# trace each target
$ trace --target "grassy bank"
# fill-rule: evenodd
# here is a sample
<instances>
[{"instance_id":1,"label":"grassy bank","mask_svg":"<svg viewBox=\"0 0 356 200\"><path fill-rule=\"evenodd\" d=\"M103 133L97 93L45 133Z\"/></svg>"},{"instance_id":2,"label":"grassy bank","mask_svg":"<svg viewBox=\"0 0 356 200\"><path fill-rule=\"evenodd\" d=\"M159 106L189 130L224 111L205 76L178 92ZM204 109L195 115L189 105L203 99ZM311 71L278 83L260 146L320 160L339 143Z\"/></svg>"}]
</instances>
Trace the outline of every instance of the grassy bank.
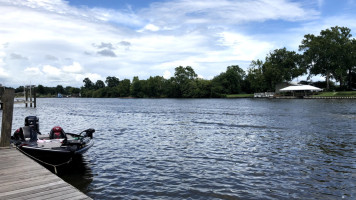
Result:
<instances>
[{"instance_id":1,"label":"grassy bank","mask_svg":"<svg viewBox=\"0 0 356 200\"><path fill-rule=\"evenodd\" d=\"M318 97L356 97L356 91L342 91L338 92L321 92L317 95L313 95L313 96Z\"/></svg>"},{"instance_id":2,"label":"grassy bank","mask_svg":"<svg viewBox=\"0 0 356 200\"><path fill-rule=\"evenodd\" d=\"M226 95L226 98L250 98L254 97L254 94L233 94L229 95Z\"/></svg>"},{"instance_id":3,"label":"grassy bank","mask_svg":"<svg viewBox=\"0 0 356 200\"><path fill-rule=\"evenodd\" d=\"M356 91L341 91L337 92L320 92L320 93L316 95L311 95L314 97L356 97ZM254 94L233 94L229 95L226 95L226 98L253 98L254 96Z\"/></svg>"}]
</instances>

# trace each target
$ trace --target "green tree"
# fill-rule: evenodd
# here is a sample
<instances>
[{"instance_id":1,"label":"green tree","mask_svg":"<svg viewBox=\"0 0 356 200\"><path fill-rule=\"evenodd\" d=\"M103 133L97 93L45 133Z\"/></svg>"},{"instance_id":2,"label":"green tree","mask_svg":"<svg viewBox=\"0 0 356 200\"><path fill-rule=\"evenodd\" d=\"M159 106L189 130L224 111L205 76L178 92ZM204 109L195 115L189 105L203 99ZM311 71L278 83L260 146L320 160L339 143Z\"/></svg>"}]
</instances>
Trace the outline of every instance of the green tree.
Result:
<instances>
[{"instance_id":1,"label":"green tree","mask_svg":"<svg viewBox=\"0 0 356 200\"><path fill-rule=\"evenodd\" d=\"M189 82L189 87L190 89L188 95L189 93L189 97L194 98L207 98L211 97L211 82L210 80L206 80L198 78L199 79L197 79L193 81Z\"/></svg>"},{"instance_id":2,"label":"green tree","mask_svg":"<svg viewBox=\"0 0 356 200\"><path fill-rule=\"evenodd\" d=\"M105 97L115 98L116 97L120 97L119 88L119 86L115 86L117 87L107 87L103 88L105 89Z\"/></svg>"},{"instance_id":3,"label":"green tree","mask_svg":"<svg viewBox=\"0 0 356 200\"><path fill-rule=\"evenodd\" d=\"M348 89L350 90L354 88L356 88L356 39L352 39L349 45L350 54L349 61L350 62L348 66Z\"/></svg>"},{"instance_id":4,"label":"green tree","mask_svg":"<svg viewBox=\"0 0 356 200\"><path fill-rule=\"evenodd\" d=\"M146 92L145 92L148 97L156 97L154 98L162 97L163 95L165 79L161 76L157 76L153 77L152 76L145 82L147 83Z\"/></svg>"},{"instance_id":5,"label":"green tree","mask_svg":"<svg viewBox=\"0 0 356 200\"><path fill-rule=\"evenodd\" d=\"M15 89L15 93L24 92L24 86L19 86L19 87ZM1 88L1 87L0 86L0 88Z\"/></svg>"},{"instance_id":6,"label":"green tree","mask_svg":"<svg viewBox=\"0 0 356 200\"><path fill-rule=\"evenodd\" d=\"M89 89L93 89L94 88L94 84L88 77L83 80L84 86L84 88Z\"/></svg>"},{"instance_id":7,"label":"green tree","mask_svg":"<svg viewBox=\"0 0 356 200\"><path fill-rule=\"evenodd\" d=\"M80 88L70 87L72 86L68 86L65 88L66 94L75 95L73 96L78 96L80 92Z\"/></svg>"},{"instance_id":8,"label":"green tree","mask_svg":"<svg viewBox=\"0 0 356 200\"><path fill-rule=\"evenodd\" d=\"M352 35L350 34L351 30L349 28L336 26L330 29L322 30L318 36L310 34L305 35L301 45L299 47L300 51L304 51L304 58L311 75L321 75L326 77L327 89L329 89L329 83L331 78L335 78L342 85L345 80L345 77L347 73L347 70L352 68L352 45L349 43L352 43L350 39Z\"/></svg>"},{"instance_id":9,"label":"green tree","mask_svg":"<svg viewBox=\"0 0 356 200\"><path fill-rule=\"evenodd\" d=\"M186 98L191 97L190 92L189 94L190 87L191 87L193 83L190 83L195 80L196 80L197 76L197 75L193 69L193 68L189 66L185 67L180 66L175 68L175 75L174 79L177 87L178 89L177 93L178 91L177 97L182 97Z\"/></svg>"},{"instance_id":10,"label":"green tree","mask_svg":"<svg viewBox=\"0 0 356 200\"><path fill-rule=\"evenodd\" d=\"M266 85L268 90L273 91L275 87L275 85L281 82L286 81L290 81L294 78L298 77L306 72L305 68L300 66L301 60L301 55L300 55L293 51L287 51L285 47L281 49L277 49L272 52L266 56L266 60L262 67L263 74Z\"/></svg>"},{"instance_id":11,"label":"green tree","mask_svg":"<svg viewBox=\"0 0 356 200\"><path fill-rule=\"evenodd\" d=\"M143 89L145 84L145 80L139 80L139 77L137 76L136 75L133 79L131 86L130 91L131 96L134 97L140 98L144 97L144 89Z\"/></svg>"},{"instance_id":12,"label":"green tree","mask_svg":"<svg viewBox=\"0 0 356 200\"><path fill-rule=\"evenodd\" d=\"M248 73L246 77L246 81L248 86L248 93L265 92L267 89L266 83L264 77L262 69L263 65L263 61L259 60L253 60L250 65L250 68L248 68Z\"/></svg>"},{"instance_id":13,"label":"green tree","mask_svg":"<svg viewBox=\"0 0 356 200\"><path fill-rule=\"evenodd\" d=\"M64 94L65 93L64 89L62 85L57 85L56 89L56 93L59 93Z\"/></svg>"},{"instance_id":14,"label":"green tree","mask_svg":"<svg viewBox=\"0 0 356 200\"><path fill-rule=\"evenodd\" d=\"M171 77L171 78L165 81L164 93L166 97L173 98L179 98L181 97L181 93L180 88L176 81L176 79L175 77Z\"/></svg>"},{"instance_id":15,"label":"green tree","mask_svg":"<svg viewBox=\"0 0 356 200\"><path fill-rule=\"evenodd\" d=\"M131 84L129 79L125 79L119 82L121 83L117 86L118 92L121 98L122 97L126 97L130 96L130 84Z\"/></svg>"},{"instance_id":16,"label":"green tree","mask_svg":"<svg viewBox=\"0 0 356 200\"><path fill-rule=\"evenodd\" d=\"M38 85L37 88L37 93L44 95L47 94L45 90L45 87L42 85ZM23 88L22 86L22 90L23 92Z\"/></svg>"},{"instance_id":17,"label":"green tree","mask_svg":"<svg viewBox=\"0 0 356 200\"><path fill-rule=\"evenodd\" d=\"M238 94L242 92L242 87L243 81L246 75L243 69L242 69L237 65L227 66L226 72L222 72L220 75L214 77L212 81L212 93L214 97L218 97L222 95L229 94Z\"/></svg>"},{"instance_id":18,"label":"green tree","mask_svg":"<svg viewBox=\"0 0 356 200\"><path fill-rule=\"evenodd\" d=\"M100 89L105 87L105 83L101 80L97 80L94 87L96 88L94 89Z\"/></svg>"},{"instance_id":19,"label":"green tree","mask_svg":"<svg viewBox=\"0 0 356 200\"><path fill-rule=\"evenodd\" d=\"M105 83L106 83L108 87L116 87L120 84L120 80L117 78L113 76L114 77L108 76L105 81Z\"/></svg>"}]
</instances>

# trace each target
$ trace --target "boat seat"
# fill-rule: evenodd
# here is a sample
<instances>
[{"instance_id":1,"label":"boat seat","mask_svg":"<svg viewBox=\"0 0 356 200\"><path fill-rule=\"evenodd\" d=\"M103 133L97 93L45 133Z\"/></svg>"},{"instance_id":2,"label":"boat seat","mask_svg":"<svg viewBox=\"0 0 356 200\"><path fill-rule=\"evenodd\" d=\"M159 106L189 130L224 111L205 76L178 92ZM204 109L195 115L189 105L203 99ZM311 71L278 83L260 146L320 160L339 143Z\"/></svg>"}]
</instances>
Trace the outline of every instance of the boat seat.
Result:
<instances>
[{"instance_id":1,"label":"boat seat","mask_svg":"<svg viewBox=\"0 0 356 200\"><path fill-rule=\"evenodd\" d=\"M66 134L62 128L58 126L56 126L52 128L49 134L49 138L52 139L64 139L66 138Z\"/></svg>"}]
</instances>

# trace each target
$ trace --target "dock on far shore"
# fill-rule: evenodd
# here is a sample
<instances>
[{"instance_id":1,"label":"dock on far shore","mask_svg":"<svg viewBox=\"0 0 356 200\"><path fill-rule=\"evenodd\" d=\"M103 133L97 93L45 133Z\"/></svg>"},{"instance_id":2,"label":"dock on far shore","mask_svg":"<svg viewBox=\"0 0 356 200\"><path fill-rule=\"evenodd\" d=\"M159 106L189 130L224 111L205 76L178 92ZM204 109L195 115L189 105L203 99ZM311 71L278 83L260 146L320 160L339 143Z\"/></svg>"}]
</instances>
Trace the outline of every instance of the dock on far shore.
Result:
<instances>
[{"instance_id":1,"label":"dock on far shore","mask_svg":"<svg viewBox=\"0 0 356 200\"><path fill-rule=\"evenodd\" d=\"M50 200L69 199L73 200L92 199L71 185L67 183L44 167L20 152L14 147L10 148L0 148L0 200L11 199L52 199Z\"/></svg>"},{"instance_id":2,"label":"dock on far shore","mask_svg":"<svg viewBox=\"0 0 356 200\"><path fill-rule=\"evenodd\" d=\"M23 91L24 96L23 99L14 99L14 104L25 104L26 107L28 107L28 103L29 104L31 108L33 104L34 108L36 108L37 101L35 100L37 99L36 94L36 86L34 85L26 85L24 88L24 93ZM2 95L3 95L5 91L5 87L2 87L0 83L0 110L4 109L3 108Z\"/></svg>"}]
</instances>

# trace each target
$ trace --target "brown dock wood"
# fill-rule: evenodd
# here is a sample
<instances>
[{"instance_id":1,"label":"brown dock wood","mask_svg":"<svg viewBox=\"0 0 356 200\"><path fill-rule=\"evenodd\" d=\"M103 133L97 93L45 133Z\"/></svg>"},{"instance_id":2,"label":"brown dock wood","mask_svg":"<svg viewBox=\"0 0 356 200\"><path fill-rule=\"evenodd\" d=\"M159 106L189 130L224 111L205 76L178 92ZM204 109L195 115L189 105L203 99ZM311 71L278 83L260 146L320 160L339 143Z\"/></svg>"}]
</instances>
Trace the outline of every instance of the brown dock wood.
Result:
<instances>
[{"instance_id":1,"label":"brown dock wood","mask_svg":"<svg viewBox=\"0 0 356 200\"><path fill-rule=\"evenodd\" d=\"M11 199L49 199L53 200L66 199L92 199L74 187L67 183L33 160L24 155L15 148L0 148L0 200Z\"/></svg>"},{"instance_id":2,"label":"brown dock wood","mask_svg":"<svg viewBox=\"0 0 356 200\"><path fill-rule=\"evenodd\" d=\"M3 94L1 98L1 102L3 103L2 120L1 133L0 143L0 147L8 147L10 146L10 142L12 125L13 114L14 98L14 90L12 89L6 89Z\"/></svg>"}]
</instances>

